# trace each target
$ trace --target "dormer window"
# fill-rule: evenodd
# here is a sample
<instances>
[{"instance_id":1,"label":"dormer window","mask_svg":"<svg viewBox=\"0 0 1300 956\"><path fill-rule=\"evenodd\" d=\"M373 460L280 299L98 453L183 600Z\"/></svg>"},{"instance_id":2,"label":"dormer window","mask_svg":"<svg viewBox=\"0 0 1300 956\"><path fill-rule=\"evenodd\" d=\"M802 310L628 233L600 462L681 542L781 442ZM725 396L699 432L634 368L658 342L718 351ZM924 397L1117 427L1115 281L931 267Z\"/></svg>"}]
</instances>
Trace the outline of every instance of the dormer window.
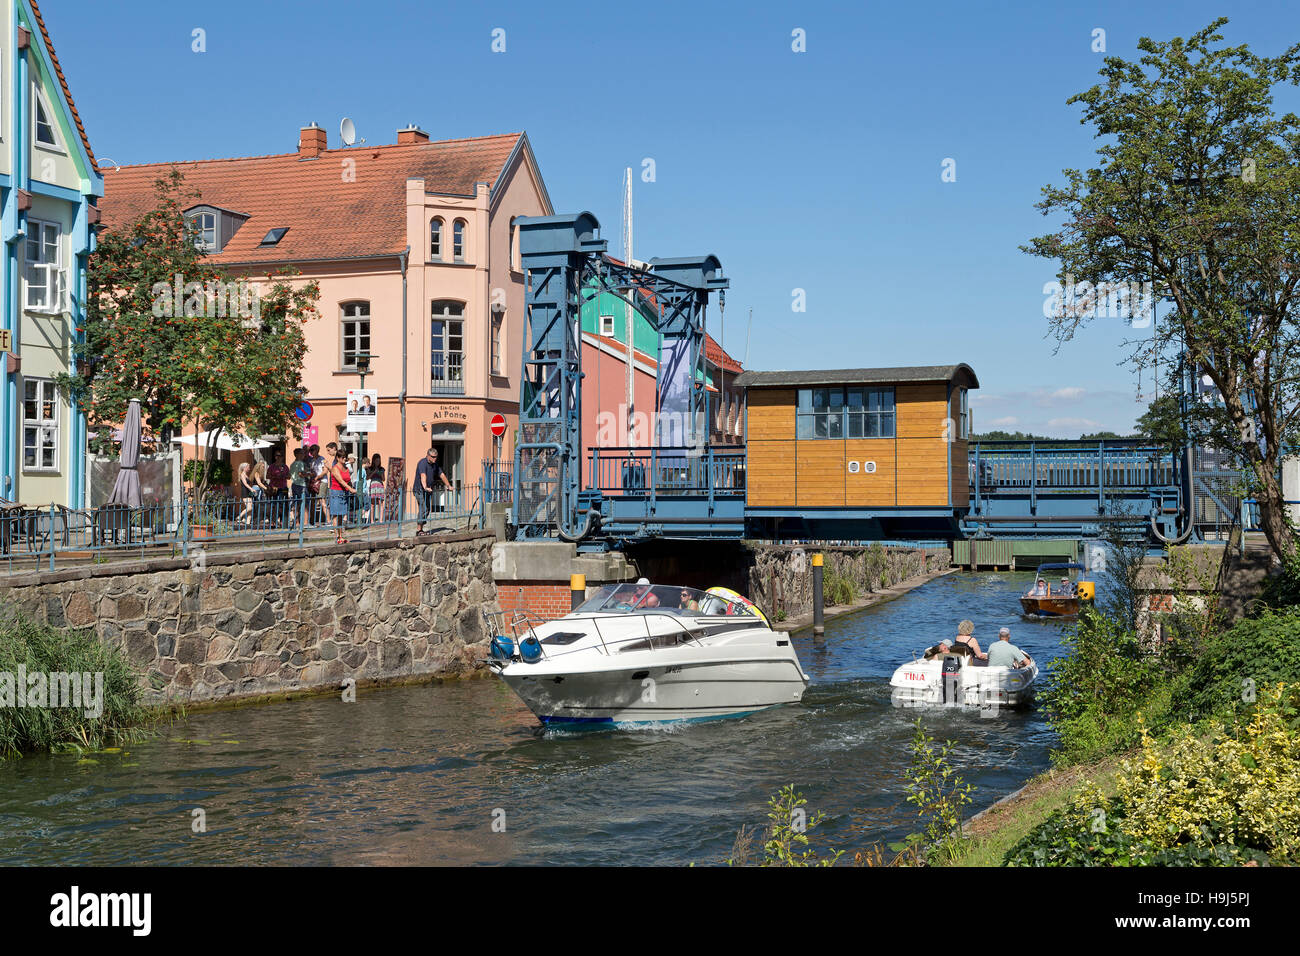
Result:
<instances>
[{"instance_id":1,"label":"dormer window","mask_svg":"<svg viewBox=\"0 0 1300 956\"><path fill-rule=\"evenodd\" d=\"M195 245L198 250L208 254L217 251L217 216L213 213L198 213L191 218L195 234Z\"/></svg>"},{"instance_id":2,"label":"dormer window","mask_svg":"<svg viewBox=\"0 0 1300 956\"><path fill-rule=\"evenodd\" d=\"M230 210L208 205L199 205L185 211L186 218L193 232L193 237L196 248L204 254L219 254L231 240L237 231L249 216ZM263 240L261 245L275 245L268 241L274 233L279 232L281 237L286 228L272 229Z\"/></svg>"}]
</instances>

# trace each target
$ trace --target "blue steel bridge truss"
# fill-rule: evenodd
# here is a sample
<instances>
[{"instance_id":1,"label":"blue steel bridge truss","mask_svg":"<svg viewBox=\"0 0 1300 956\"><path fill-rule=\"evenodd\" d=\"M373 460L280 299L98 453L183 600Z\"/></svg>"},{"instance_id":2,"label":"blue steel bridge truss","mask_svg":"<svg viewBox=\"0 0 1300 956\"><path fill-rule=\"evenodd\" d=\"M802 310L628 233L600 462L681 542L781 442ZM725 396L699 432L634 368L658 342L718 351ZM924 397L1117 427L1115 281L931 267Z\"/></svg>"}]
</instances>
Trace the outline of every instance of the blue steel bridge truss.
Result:
<instances>
[{"instance_id":1,"label":"blue steel bridge truss","mask_svg":"<svg viewBox=\"0 0 1300 956\"><path fill-rule=\"evenodd\" d=\"M527 283L521 382L520 431L515 453L513 521L517 538L556 536L570 541L590 537L602 515L591 507L592 495L582 489L581 408L581 307L584 300L607 292L630 303L636 295L655 302L660 361L655 413L660 412L669 399L680 403L677 440L683 446L671 457L663 447L657 454L678 464L700 454L707 439L708 398L704 387L705 315L710 293L723 294L728 285L717 257L654 259L644 268L610 259L595 216L584 214L520 218L520 252ZM686 394L670 396L668 389L676 384Z\"/></svg>"},{"instance_id":2,"label":"blue steel bridge truss","mask_svg":"<svg viewBox=\"0 0 1300 956\"><path fill-rule=\"evenodd\" d=\"M1209 462L1194 448L1173 449L1134 441L972 443L969 447L969 504L935 508L747 508L744 447L706 445L708 404L704 374L705 313L711 293L723 296L728 285L715 256L653 260L647 266L611 260L594 215L584 214L519 219L521 257L527 280L519 432L514 458L512 520L517 538L558 537L600 550L660 537L687 539L796 538L835 540L948 539L970 537L1095 537L1114 527L1155 544L1217 538L1250 503L1237 499L1237 475L1232 462ZM666 399L668 357L690 364L674 380L688 382L684 433L651 447L591 448L586 462L581 444L582 379L580 315L583 302L605 292L629 302L638 295L656 303L660 358L655 412Z\"/></svg>"}]
</instances>

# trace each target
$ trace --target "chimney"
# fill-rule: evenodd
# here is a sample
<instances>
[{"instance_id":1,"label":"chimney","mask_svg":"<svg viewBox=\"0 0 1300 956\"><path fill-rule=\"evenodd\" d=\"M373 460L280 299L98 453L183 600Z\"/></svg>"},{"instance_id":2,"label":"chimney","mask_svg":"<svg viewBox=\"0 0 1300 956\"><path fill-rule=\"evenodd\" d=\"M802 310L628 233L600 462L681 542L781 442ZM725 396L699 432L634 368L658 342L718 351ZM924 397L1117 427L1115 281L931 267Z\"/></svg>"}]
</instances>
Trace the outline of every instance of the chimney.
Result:
<instances>
[{"instance_id":1,"label":"chimney","mask_svg":"<svg viewBox=\"0 0 1300 956\"><path fill-rule=\"evenodd\" d=\"M409 145L420 144L429 142L429 135L413 123L406 128L397 130L397 141L398 145Z\"/></svg>"},{"instance_id":2,"label":"chimney","mask_svg":"<svg viewBox=\"0 0 1300 956\"><path fill-rule=\"evenodd\" d=\"M300 159L316 159L319 154L327 149L327 133L314 122L308 126L301 129L298 150Z\"/></svg>"}]
</instances>

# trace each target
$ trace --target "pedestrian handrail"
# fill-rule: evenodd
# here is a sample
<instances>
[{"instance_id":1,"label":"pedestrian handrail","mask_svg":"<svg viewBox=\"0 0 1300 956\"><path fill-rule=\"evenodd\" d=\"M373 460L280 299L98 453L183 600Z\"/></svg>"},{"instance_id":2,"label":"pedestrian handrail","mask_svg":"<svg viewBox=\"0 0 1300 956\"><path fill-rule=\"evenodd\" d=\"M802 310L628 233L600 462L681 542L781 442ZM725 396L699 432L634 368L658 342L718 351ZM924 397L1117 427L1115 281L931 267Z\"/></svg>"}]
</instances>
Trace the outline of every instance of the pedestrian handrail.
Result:
<instances>
[{"instance_id":1,"label":"pedestrian handrail","mask_svg":"<svg viewBox=\"0 0 1300 956\"><path fill-rule=\"evenodd\" d=\"M200 502L187 494L178 502L150 502L138 508L108 504L88 509L75 509L53 503L38 508L12 502L0 510L0 575L151 557L183 557L198 560L210 550L321 546L335 543L337 520L329 515L329 489L309 498L305 486L296 486L282 494L257 499L211 498ZM361 491L347 496L342 534L349 540L375 540L412 535L422 526L426 533L470 530L484 527L483 490L478 482L451 489L440 488L426 497L403 488L372 496Z\"/></svg>"}]
</instances>

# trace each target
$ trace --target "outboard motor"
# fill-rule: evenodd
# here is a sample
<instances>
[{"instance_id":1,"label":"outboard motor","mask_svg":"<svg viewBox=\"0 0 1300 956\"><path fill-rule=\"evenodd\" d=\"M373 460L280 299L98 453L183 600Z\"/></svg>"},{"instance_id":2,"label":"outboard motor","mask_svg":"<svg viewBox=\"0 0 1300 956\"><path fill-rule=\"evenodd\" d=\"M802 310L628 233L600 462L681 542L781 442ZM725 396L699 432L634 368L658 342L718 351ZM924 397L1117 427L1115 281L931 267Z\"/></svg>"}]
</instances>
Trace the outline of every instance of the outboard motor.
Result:
<instances>
[{"instance_id":1,"label":"outboard motor","mask_svg":"<svg viewBox=\"0 0 1300 956\"><path fill-rule=\"evenodd\" d=\"M491 642L488 655L494 660L504 663L508 662L513 658L515 650L515 644L512 639L503 635L496 635Z\"/></svg>"},{"instance_id":2,"label":"outboard motor","mask_svg":"<svg viewBox=\"0 0 1300 956\"><path fill-rule=\"evenodd\" d=\"M946 704L960 702L959 694L961 678L960 671L962 664L962 658L956 655L945 655L942 664L942 703Z\"/></svg>"},{"instance_id":3,"label":"outboard motor","mask_svg":"<svg viewBox=\"0 0 1300 956\"><path fill-rule=\"evenodd\" d=\"M535 663L542 659L543 654L540 642L535 636L529 636L520 641L518 646L520 655L522 660L527 663Z\"/></svg>"}]
</instances>

